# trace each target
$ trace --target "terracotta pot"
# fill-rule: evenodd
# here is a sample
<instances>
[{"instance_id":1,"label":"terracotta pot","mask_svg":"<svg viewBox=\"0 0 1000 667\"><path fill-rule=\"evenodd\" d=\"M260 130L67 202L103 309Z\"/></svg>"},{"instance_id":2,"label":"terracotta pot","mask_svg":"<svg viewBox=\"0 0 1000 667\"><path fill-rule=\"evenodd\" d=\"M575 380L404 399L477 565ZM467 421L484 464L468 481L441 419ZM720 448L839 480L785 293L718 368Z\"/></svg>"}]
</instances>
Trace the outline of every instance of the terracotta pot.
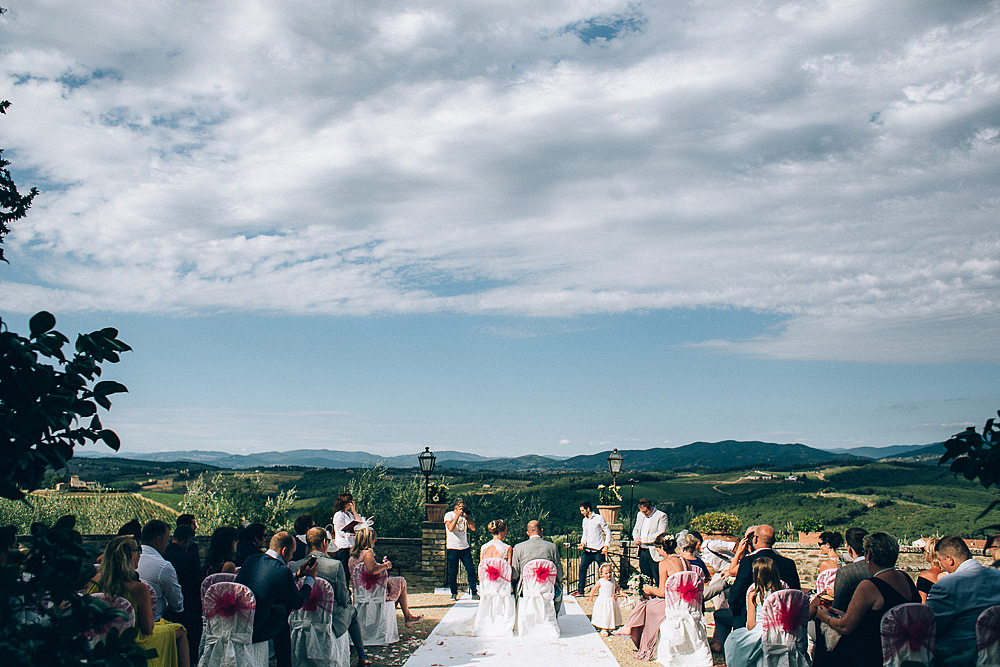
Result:
<instances>
[{"instance_id":1,"label":"terracotta pot","mask_svg":"<svg viewBox=\"0 0 1000 667\"><path fill-rule=\"evenodd\" d=\"M609 525L617 523L621 505L598 505L597 508L599 513Z\"/></svg>"},{"instance_id":2,"label":"terracotta pot","mask_svg":"<svg viewBox=\"0 0 1000 667\"><path fill-rule=\"evenodd\" d=\"M821 532L806 532L798 531L798 539L799 543L806 544L818 544Z\"/></svg>"},{"instance_id":3,"label":"terracotta pot","mask_svg":"<svg viewBox=\"0 0 1000 667\"><path fill-rule=\"evenodd\" d=\"M427 521L432 522L443 522L445 514L446 514L448 505L446 504L436 504L426 503L425 507L427 515Z\"/></svg>"}]
</instances>

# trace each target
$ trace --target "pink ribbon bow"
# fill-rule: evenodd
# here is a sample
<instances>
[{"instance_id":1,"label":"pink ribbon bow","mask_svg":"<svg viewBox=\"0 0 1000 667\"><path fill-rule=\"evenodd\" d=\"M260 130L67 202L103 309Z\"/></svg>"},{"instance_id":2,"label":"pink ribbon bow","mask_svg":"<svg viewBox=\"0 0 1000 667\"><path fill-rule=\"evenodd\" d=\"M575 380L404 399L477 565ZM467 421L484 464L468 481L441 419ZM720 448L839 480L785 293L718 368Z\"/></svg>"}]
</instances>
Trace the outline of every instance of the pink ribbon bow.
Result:
<instances>
[{"instance_id":1,"label":"pink ribbon bow","mask_svg":"<svg viewBox=\"0 0 1000 667\"><path fill-rule=\"evenodd\" d=\"M236 596L233 592L226 592L219 595L212 600L212 605L204 611L207 618L212 618L220 616L226 618L234 616L241 611L241 606Z\"/></svg>"},{"instance_id":2,"label":"pink ribbon bow","mask_svg":"<svg viewBox=\"0 0 1000 667\"><path fill-rule=\"evenodd\" d=\"M510 581L509 577L505 576L501 568L491 564L487 564L484 569L484 572L488 581L495 582L501 579L505 581Z\"/></svg>"},{"instance_id":3,"label":"pink ribbon bow","mask_svg":"<svg viewBox=\"0 0 1000 667\"><path fill-rule=\"evenodd\" d=\"M680 598L689 605L700 605L701 591L701 586L695 582L687 581L683 581L678 585L676 590Z\"/></svg>"},{"instance_id":4,"label":"pink ribbon bow","mask_svg":"<svg viewBox=\"0 0 1000 667\"><path fill-rule=\"evenodd\" d=\"M370 573L366 567L362 566L357 569L360 574L360 579L363 586L366 590L370 590L379 585L383 585L382 580L387 579L387 575L383 572L376 574Z\"/></svg>"},{"instance_id":5,"label":"pink ribbon bow","mask_svg":"<svg viewBox=\"0 0 1000 667\"><path fill-rule=\"evenodd\" d=\"M802 595L789 598L785 597L779 598L776 605L770 606L769 613L765 615L762 624L765 629L771 629L778 627L788 633L794 633L801 627L808 618L808 611L801 601L809 599Z\"/></svg>"},{"instance_id":6,"label":"pink ribbon bow","mask_svg":"<svg viewBox=\"0 0 1000 667\"><path fill-rule=\"evenodd\" d=\"M312 612L318 609L331 613L333 612L333 603L323 595L320 585L314 585L311 590L309 597L303 605L303 610L307 612Z\"/></svg>"},{"instance_id":7,"label":"pink ribbon bow","mask_svg":"<svg viewBox=\"0 0 1000 667\"><path fill-rule=\"evenodd\" d=\"M556 574L554 566L547 563L543 563L538 565L534 568L533 575L537 583L544 585L551 579L555 578Z\"/></svg>"},{"instance_id":8,"label":"pink ribbon bow","mask_svg":"<svg viewBox=\"0 0 1000 667\"><path fill-rule=\"evenodd\" d=\"M894 624L881 634L887 657L891 658L907 647L911 653L916 652L925 647L929 648L934 634L933 630L935 623L933 616L920 615L907 618L901 623Z\"/></svg>"}]
</instances>

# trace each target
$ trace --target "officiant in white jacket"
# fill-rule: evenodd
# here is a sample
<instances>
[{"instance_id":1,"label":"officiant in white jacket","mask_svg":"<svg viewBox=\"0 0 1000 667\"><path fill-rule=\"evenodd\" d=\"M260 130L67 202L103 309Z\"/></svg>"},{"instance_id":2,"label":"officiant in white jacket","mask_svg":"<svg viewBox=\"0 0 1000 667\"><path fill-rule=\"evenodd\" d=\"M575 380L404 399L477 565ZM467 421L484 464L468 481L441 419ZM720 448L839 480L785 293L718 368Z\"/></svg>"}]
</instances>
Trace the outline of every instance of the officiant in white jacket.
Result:
<instances>
[{"instance_id":1,"label":"officiant in white jacket","mask_svg":"<svg viewBox=\"0 0 1000 667\"><path fill-rule=\"evenodd\" d=\"M641 498L638 503L639 511L637 515L632 533L633 540L639 549L639 562L640 572L650 578L656 586L660 585L658 562L662 559L653 544L657 536L667 531L668 521L666 514L656 509L652 501L647 498Z\"/></svg>"}]
</instances>

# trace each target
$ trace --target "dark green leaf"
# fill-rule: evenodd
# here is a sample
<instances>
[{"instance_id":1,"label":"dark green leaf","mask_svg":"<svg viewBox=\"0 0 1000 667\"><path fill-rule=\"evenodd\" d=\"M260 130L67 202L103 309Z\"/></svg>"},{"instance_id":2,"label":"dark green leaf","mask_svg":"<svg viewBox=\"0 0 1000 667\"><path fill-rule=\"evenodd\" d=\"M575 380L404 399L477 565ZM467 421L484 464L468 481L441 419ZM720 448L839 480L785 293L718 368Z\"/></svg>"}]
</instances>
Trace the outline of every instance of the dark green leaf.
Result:
<instances>
[{"instance_id":1,"label":"dark green leaf","mask_svg":"<svg viewBox=\"0 0 1000 667\"><path fill-rule=\"evenodd\" d=\"M30 318L29 323L29 327L32 338L36 338L53 329L56 323L55 317L50 313L46 311L41 311Z\"/></svg>"},{"instance_id":2,"label":"dark green leaf","mask_svg":"<svg viewBox=\"0 0 1000 667\"><path fill-rule=\"evenodd\" d=\"M121 445L120 440L116 433L107 429L100 431L99 436L111 449L118 451Z\"/></svg>"}]
</instances>

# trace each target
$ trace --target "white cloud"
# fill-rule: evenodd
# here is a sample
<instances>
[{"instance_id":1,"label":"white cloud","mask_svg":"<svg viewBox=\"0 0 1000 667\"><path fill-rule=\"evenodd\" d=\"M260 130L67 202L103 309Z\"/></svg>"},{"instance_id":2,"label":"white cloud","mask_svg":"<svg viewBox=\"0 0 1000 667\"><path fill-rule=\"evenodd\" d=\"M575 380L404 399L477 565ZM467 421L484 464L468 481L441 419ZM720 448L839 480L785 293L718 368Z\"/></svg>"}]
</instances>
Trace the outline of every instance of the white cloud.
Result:
<instances>
[{"instance_id":1,"label":"white cloud","mask_svg":"<svg viewBox=\"0 0 1000 667\"><path fill-rule=\"evenodd\" d=\"M8 256L36 276L3 286L0 306L21 313L46 308L197 313L236 310L356 315L443 311L554 316L685 307L742 308L781 314L786 322L766 337L701 343L714 349L771 358L918 361L997 358L1000 246L995 213L1000 191L1000 14L995 5L911 6L793 3L691 5L591 1L582 3L448 3L418 11L388 1L357 9L341 4L204 3L194 17L187 5L116 3L75 9L43 2L12 8L0 24L0 95L15 102L4 124L5 144L25 186L37 181L45 192L8 240ZM587 40L594 25L622 33Z\"/></svg>"}]
</instances>

